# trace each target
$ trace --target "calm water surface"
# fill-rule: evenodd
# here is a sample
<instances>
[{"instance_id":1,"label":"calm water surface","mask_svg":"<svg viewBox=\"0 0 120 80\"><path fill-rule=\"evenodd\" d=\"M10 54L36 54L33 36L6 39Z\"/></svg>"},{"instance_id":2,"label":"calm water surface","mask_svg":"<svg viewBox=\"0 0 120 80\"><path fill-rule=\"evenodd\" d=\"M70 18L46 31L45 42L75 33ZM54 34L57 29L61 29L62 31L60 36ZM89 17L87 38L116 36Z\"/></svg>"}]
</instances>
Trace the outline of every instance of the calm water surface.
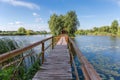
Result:
<instances>
[{"instance_id":1,"label":"calm water surface","mask_svg":"<svg viewBox=\"0 0 120 80\"><path fill-rule=\"evenodd\" d=\"M14 39L20 41L25 41L31 43L33 43L39 41L43 39L51 36L52 35L32 35L28 36L24 35L26 36L0 36L0 38L7 38Z\"/></svg>"},{"instance_id":2,"label":"calm water surface","mask_svg":"<svg viewBox=\"0 0 120 80\"><path fill-rule=\"evenodd\" d=\"M120 80L120 38L118 37L102 36L76 36L75 41L75 42L83 54L94 67L100 75L101 76L103 80Z\"/></svg>"}]
</instances>

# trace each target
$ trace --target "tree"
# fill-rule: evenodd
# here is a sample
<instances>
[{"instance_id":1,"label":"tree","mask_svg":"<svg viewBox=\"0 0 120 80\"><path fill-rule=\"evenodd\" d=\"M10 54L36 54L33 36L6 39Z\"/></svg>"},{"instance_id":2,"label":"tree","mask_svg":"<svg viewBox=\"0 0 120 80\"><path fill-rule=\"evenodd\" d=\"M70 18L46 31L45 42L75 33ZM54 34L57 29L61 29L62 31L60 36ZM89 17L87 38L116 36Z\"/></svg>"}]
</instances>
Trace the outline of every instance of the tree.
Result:
<instances>
[{"instance_id":1,"label":"tree","mask_svg":"<svg viewBox=\"0 0 120 80\"><path fill-rule=\"evenodd\" d=\"M79 27L79 21L78 21L76 13L73 11L68 12L65 16L65 20L64 27L65 27L67 31L70 36L74 36L75 30L76 32L78 25Z\"/></svg>"},{"instance_id":2,"label":"tree","mask_svg":"<svg viewBox=\"0 0 120 80\"><path fill-rule=\"evenodd\" d=\"M77 30L77 26L79 26L79 21L78 21L76 13L73 11L68 12L66 15L61 15L59 16L55 14L54 14L51 16L49 22L48 20L49 27L51 31L51 32L53 35L57 35L62 34L60 33L64 30L68 32L68 35L73 36L74 36L75 31Z\"/></svg>"},{"instance_id":3,"label":"tree","mask_svg":"<svg viewBox=\"0 0 120 80\"><path fill-rule=\"evenodd\" d=\"M32 30L26 30L26 34L29 35L30 35L34 34L34 31Z\"/></svg>"},{"instance_id":4,"label":"tree","mask_svg":"<svg viewBox=\"0 0 120 80\"><path fill-rule=\"evenodd\" d=\"M50 31L51 29L51 33L54 35L57 35L58 29L59 28L57 28L59 24L58 23L58 16L55 14L53 14L50 18L49 22L48 20Z\"/></svg>"},{"instance_id":5,"label":"tree","mask_svg":"<svg viewBox=\"0 0 120 80\"><path fill-rule=\"evenodd\" d=\"M18 30L18 33L25 34L26 34L26 29L24 27L20 27Z\"/></svg>"},{"instance_id":6,"label":"tree","mask_svg":"<svg viewBox=\"0 0 120 80\"><path fill-rule=\"evenodd\" d=\"M119 25L117 20L114 20L111 25L111 33L116 34L118 30L118 27Z\"/></svg>"},{"instance_id":7,"label":"tree","mask_svg":"<svg viewBox=\"0 0 120 80\"><path fill-rule=\"evenodd\" d=\"M93 27L93 31L95 32L99 30L98 29L97 27Z\"/></svg>"}]
</instances>

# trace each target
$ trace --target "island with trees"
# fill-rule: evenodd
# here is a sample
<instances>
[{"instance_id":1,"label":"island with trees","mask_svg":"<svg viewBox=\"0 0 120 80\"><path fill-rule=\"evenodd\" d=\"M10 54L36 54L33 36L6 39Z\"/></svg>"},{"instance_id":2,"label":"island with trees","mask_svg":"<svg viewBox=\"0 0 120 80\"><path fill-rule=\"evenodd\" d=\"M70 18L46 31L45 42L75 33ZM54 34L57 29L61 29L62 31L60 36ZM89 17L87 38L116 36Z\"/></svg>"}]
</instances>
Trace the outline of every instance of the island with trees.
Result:
<instances>
[{"instance_id":1,"label":"island with trees","mask_svg":"<svg viewBox=\"0 0 120 80\"><path fill-rule=\"evenodd\" d=\"M62 15L59 15L55 14L51 15L49 22L48 20L49 27L51 31L52 34L55 35L60 35L62 31L66 32L69 36L75 36L75 31L76 33L78 26L79 28L79 22L75 11L70 11L68 12L64 15L60 14Z\"/></svg>"}]
</instances>

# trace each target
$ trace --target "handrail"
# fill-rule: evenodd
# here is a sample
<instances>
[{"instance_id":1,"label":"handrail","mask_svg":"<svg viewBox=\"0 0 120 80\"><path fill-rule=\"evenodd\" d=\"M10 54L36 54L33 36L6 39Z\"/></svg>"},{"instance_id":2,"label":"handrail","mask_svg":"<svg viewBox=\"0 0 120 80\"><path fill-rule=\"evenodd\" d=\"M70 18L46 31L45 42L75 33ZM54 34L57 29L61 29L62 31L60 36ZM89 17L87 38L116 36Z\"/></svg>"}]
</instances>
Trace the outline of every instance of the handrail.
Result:
<instances>
[{"instance_id":1,"label":"handrail","mask_svg":"<svg viewBox=\"0 0 120 80\"><path fill-rule=\"evenodd\" d=\"M78 47L77 47L71 38L68 38L68 46L69 44L71 48L72 45L72 48L77 56L78 56L79 60L80 61L82 65L82 69L84 76L85 80L102 80L98 74L93 67L82 54Z\"/></svg>"},{"instance_id":2,"label":"handrail","mask_svg":"<svg viewBox=\"0 0 120 80\"><path fill-rule=\"evenodd\" d=\"M27 46L23 48L18 49L5 53L0 55L0 63L1 63L13 57L23 53L24 52L34 47L38 46L38 45L43 43L48 40L53 38L54 37L51 37L47 38L32 44Z\"/></svg>"}]
</instances>

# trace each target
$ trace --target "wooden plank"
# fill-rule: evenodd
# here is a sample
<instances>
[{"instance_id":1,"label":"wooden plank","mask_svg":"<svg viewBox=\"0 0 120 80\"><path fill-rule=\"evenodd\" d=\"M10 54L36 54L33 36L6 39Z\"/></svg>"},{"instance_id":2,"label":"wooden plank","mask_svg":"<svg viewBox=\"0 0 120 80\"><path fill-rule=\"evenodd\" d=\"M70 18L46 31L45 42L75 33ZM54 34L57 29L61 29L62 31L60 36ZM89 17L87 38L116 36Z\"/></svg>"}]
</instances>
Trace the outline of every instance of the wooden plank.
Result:
<instances>
[{"instance_id":1,"label":"wooden plank","mask_svg":"<svg viewBox=\"0 0 120 80\"><path fill-rule=\"evenodd\" d=\"M32 80L72 80L72 75L70 61L69 53L67 47L67 43L65 39L65 37L61 37L57 44L54 48L50 53L48 57L46 58L45 62L42 66L40 70L36 73Z\"/></svg>"}]
</instances>

